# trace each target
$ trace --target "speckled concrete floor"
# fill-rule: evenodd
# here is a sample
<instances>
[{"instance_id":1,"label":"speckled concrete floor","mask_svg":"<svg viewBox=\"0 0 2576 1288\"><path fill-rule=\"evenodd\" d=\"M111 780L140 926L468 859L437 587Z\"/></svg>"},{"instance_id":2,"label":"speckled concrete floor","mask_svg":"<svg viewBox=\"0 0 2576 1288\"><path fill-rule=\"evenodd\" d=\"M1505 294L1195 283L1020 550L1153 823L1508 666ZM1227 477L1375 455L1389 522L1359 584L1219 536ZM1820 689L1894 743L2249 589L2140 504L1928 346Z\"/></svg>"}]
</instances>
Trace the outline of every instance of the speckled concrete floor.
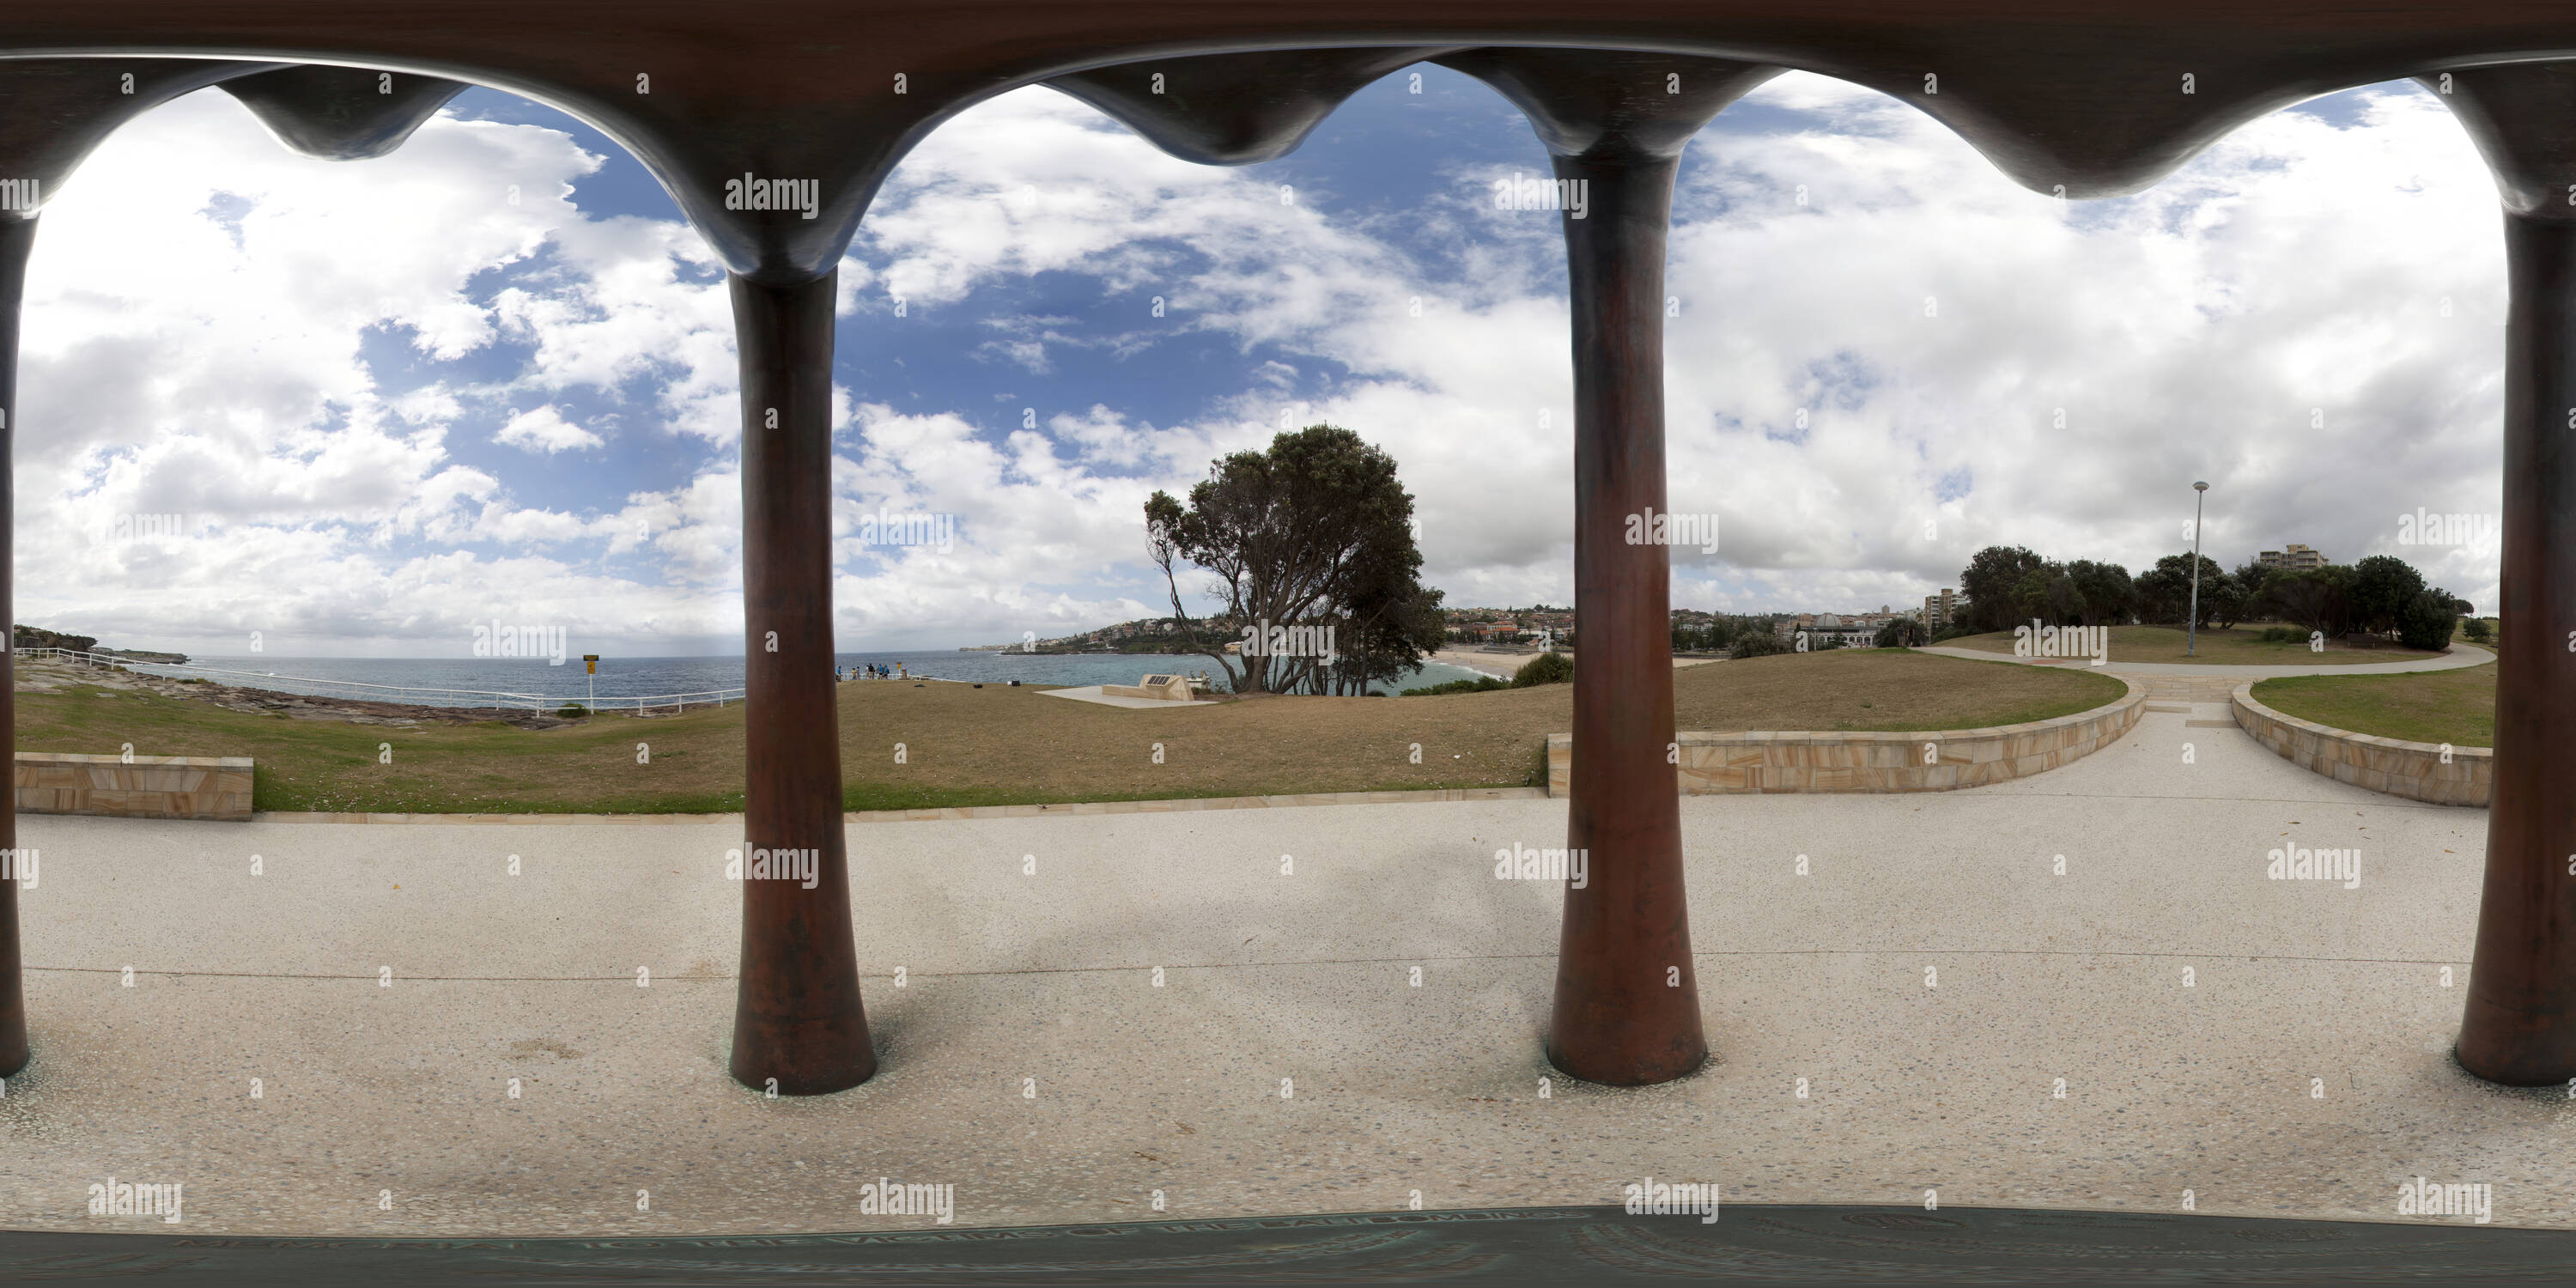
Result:
<instances>
[{"instance_id":1,"label":"speckled concrete floor","mask_svg":"<svg viewBox=\"0 0 2576 1288\"><path fill-rule=\"evenodd\" d=\"M171 1230L155 1218L85 1216L92 1182L183 1182L188 1232L446 1235L852 1230L932 1222L860 1211L865 1181L952 1184L958 1225L1072 1222L1174 1216L1507 1204L1604 1204L1637 1178L1719 1182L1729 1202L1895 1202L2180 1210L2395 1220L2400 1180L2491 1182L2496 1224L2576 1225L2576 1100L2484 1087L2449 1063L2473 925L2485 816L2377 796L2306 773L2260 749L2210 705L2149 715L2126 740L2055 774L1949 795L1687 799L1694 926L1715 1064L1676 1085L1618 1092L1552 1078L1540 1055L1559 890L1491 876L1497 846L1562 844L1562 802L1515 801L865 825L852 830L861 954L883 1070L869 1085L831 1098L765 1100L724 1077L738 895L720 877L730 827L215 825L27 817L20 828L43 862L25 908L36 1063L0 1097L0 1227ZM2361 847L2360 886L2265 879L2267 849Z\"/></svg>"}]
</instances>

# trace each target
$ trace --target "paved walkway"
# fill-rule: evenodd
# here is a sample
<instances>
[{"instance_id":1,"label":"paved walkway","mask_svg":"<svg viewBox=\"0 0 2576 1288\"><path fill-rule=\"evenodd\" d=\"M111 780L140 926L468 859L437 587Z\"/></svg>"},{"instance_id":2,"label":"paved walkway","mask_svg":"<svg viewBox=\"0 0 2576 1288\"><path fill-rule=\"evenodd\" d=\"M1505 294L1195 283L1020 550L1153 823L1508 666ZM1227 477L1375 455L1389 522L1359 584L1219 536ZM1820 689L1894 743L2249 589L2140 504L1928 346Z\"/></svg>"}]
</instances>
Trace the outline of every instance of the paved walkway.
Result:
<instances>
[{"instance_id":1,"label":"paved walkway","mask_svg":"<svg viewBox=\"0 0 2576 1288\"><path fill-rule=\"evenodd\" d=\"M1443 649L1432 654L1432 660L1503 679L1512 679L1520 667L1537 657L1538 653L1516 654L1487 653L1475 650ZM1712 657L1674 657L1671 663L1678 669L1726 660ZM1575 655L1572 650L1560 650L1570 657Z\"/></svg>"},{"instance_id":2,"label":"paved walkway","mask_svg":"<svg viewBox=\"0 0 2576 1288\"><path fill-rule=\"evenodd\" d=\"M1137 708L1165 708L1202 707L1218 705L1216 701L1205 699L1180 700L1158 699L1106 694L1102 685L1091 685L1066 688L1045 689L1039 690L1043 695L1118 707Z\"/></svg>"},{"instance_id":3,"label":"paved walkway","mask_svg":"<svg viewBox=\"0 0 2576 1288\"><path fill-rule=\"evenodd\" d=\"M2229 676L2239 683L2278 677L2320 675L2366 675L2462 669L2495 661L2495 653L2477 646L2455 643L2448 655L2433 658L2368 664L2274 665L2178 664L2111 661L2098 669L2081 659L2039 659L2018 657L2007 653L1952 646L1928 646L1917 651L1974 660L2014 662L2029 665L2094 669L2134 676Z\"/></svg>"},{"instance_id":4,"label":"paved walkway","mask_svg":"<svg viewBox=\"0 0 2576 1288\"><path fill-rule=\"evenodd\" d=\"M24 907L36 1063L0 1097L0 1227L169 1230L154 1218L85 1216L93 1182L183 1182L186 1231L330 1235L653 1234L928 1227L931 1218L863 1214L863 1181L950 1184L962 1227L1146 1218L1287 1212L1613 1202L1638 1178L1722 1183L1727 1201L2012 1206L2210 1212L2392 1220L2401 1179L2492 1183L2496 1223L2576 1226L2576 1124L2562 1090L2502 1091L2450 1063L2475 915L2485 815L2382 797L2298 770L2233 730L2218 705L2149 714L2125 740L2055 773L1955 794L1687 798L1683 803L1698 972L1716 1061L1686 1081L1615 1091L1554 1076L1541 1057L1561 893L1555 884L1494 879L1495 849L1562 844L1565 804L1544 799L854 825L854 909L881 1074L832 1098L766 1100L725 1078L739 894L720 874L739 827L230 825L22 816L20 836L43 860ZM2268 848L2361 848L2359 887L2265 879Z\"/></svg>"}]
</instances>

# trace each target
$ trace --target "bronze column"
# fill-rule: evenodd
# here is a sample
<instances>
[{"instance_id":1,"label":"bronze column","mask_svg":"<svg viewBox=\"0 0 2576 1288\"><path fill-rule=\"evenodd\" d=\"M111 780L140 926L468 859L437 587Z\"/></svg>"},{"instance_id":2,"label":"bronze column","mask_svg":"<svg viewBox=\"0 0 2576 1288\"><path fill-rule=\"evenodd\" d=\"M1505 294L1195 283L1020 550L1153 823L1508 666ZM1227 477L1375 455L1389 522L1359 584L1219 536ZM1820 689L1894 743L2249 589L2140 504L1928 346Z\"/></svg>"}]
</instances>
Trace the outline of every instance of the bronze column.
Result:
<instances>
[{"instance_id":1,"label":"bronze column","mask_svg":"<svg viewBox=\"0 0 2576 1288\"><path fill-rule=\"evenodd\" d=\"M1657 55L1574 51L1480 50L1436 60L1487 81L1522 108L1552 155L1568 256L1574 386L1576 664L1567 846L1588 853L1588 883L1567 886L1547 1053L1557 1069L1590 1081L1619 1085L1655 1084L1691 1073L1707 1058L1690 940L1679 823L1669 616L1669 555L1664 545L1627 543L1631 517L1667 513L1663 399L1664 256L1672 193L1681 155L1692 135L1732 101L1780 71L1766 66Z\"/></svg>"},{"instance_id":2,"label":"bronze column","mask_svg":"<svg viewBox=\"0 0 2576 1288\"><path fill-rule=\"evenodd\" d=\"M2576 209L2566 198L2576 180L2576 64L2556 61L2456 72L2446 98L2495 172L2503 204L2510 294L2506 339L2501 584L2494 776L2480 916L2457 1059L2473 1074L2510 1085L2545 1085L2576 1079L2576 652L2576 454ZM2426 78L2427 87L2443 94L2443 81Z\"/></svg>"},{"instance_id":3,"label":"bronze column","mask_svg":"<svg viewBox=\"0 0 2576 1288\"><path fill-rule=\"evenodd\" d=\"M13 446L18 417L16 392L17 358L25 271L37 230L37 219L0 213L0 617L13 614ZM0 878L0 1079L17 1074L31 1058L25 1019L18 907L19 881ZM0 655L0 756L13 766L13 787L0 797L0 850L14 855L16 849L14 771L14 639L10 652Z\"/></svg>"},{"instance_id":4,"label":"bronze column","mask_svg":"<svg viewBox=\"0 0 2576 1288\"><path fill-rule=\"evenodd\" d=\"M741 371L747 776L741 962L730 1072L744 1086L794 1095L825 1094L863 1083L876 1070L857 975L846 860L833 662L830 400L836 271L798 284L770 285L730 275ZM765 852L770 876L754 875Z\"/></svg>"},{"instance_id":5,"label":"bronze column","mask_svg":"<svg viewBox=\"0 0 2576 1288\"><path fill-rule=\"evenodd\" d=\"M1695 1070L1706 1058L1687 916L1676 773L1666 753L1675 736L1669 614L1669 551L1660 545L1627 545L1628 516L1667 513L1662 374L1663 271L1669 207L1679 157L1555 157L1559 184L1579 184L1589 207L1583 218L1565 217L1575 390L1574 434L1576 658L1567 847L1590 853L1588 886L1566 889L1548 1055L1557 1068L1590 1081L1625 1085L1666 1081Z\"/></svg>"},{"instance_id":6,"label":"bronze column","mask_svg":"<svg viewBox=\"0 0 2576 1288\"><path fill-rule=\"evenodd\" d=\"M274 69L271 63L140 58L134 59L32 59L0 61L0 180L13 181L6 191L15 209L0 210L0 615L13 613L13 446L20 415L16 369L25 271L38 230L38 211L100 141L127 120L171 99L225 79ZM0 1078L17 1074L31 1057L25 1017L17 880L0 880ZM0 655L0 756L14 762L14 654ZM0 799L0 850L16 851L14 784Z\"/></svg>"}]
</instances>

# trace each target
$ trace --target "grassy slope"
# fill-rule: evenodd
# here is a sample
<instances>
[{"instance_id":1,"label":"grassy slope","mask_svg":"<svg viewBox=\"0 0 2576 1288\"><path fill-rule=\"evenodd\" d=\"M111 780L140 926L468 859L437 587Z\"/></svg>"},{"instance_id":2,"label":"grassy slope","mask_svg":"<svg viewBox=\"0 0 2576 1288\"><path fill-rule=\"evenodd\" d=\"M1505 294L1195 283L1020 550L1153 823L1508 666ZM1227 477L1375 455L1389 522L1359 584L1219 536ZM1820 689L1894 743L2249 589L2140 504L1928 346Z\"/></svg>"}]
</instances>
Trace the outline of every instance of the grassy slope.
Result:
<instances>
[{"instance_id":1,"label":"grassy slope","mask_svg":"<svg viewBox=\"0 0 2576 1288\"><path fill-rule=\"evenodd\" d=\"M2392 645L2376 648L2360 648L2330 640L2322 653L2312 653L2304 635L2292 641L2265 643L2258 640L2262 627L2240 626L2227 631L2205 630L2198 633L2196 654L2185 653L2191 642L2182 628L2162 626L2125 626L2112 628L2108 659L2114 662L2273 665L2350 665L2402 661L2437 656ZM2015 642L2011 631L1946 640L1944 644L2010 655Z\"/></svg>"},{"instance_id":2,"label":"grassy slope","mask_svg":"<svg viewBox=\"0 0 2576 1288\"><path fill-rule=\"evenodd\" d=\"M75 686L57 692L16 694L16 736L19 749L114 754L127 742L141 755L251 756L257 760L253 807L263 810L430 812L724 812L741 808L743 710L737 705L671 719L601 718L535 733L499 723L405 728L246 714L188 700ZM636 764L636 742L651 743L651 764ZM379 745L390 743L393 763L379 764Z\"/></svg>"},{"instance_id":3,"label":"grassy slope","mask_svg":"<svg viewBox=\"0 0 2576 1288\"><path fill-rule=\"evenodd\" d=\"M2465 669L2384 676L2324 676L2275 678L2256 683L2252 693L2257 700L2287 715L2353 732L2425 743L2449 743L2456 747L2492 747L2495 727L2495 665L2489 664Z\"/></svg>"},{"instance_id":4,"label":"grassy slope","mask_svg":"<svg viewBox=\"0 0 2576 1288\"><path fill-rule=\"evenodd\" d=\"M1212 707L1130 710L1049 697L1032 688L858 681L838 688L846 806L853 809L1533 784L1539 778L1544 735L1570 728L1571 686L1420 698L1253 698ZM735 706L673 718L600 717L561 729L530 733L497 724L406 729L242 714L179 699L78 689L18 695L18 745L25 749L113 753L130 741L139 755L249 755L258 759L257 809L431 812L722 812L741 808L743 708ZM2019 723L2087 710L2119 698L2124 686L2101 675L1874 650L1783 656L1686 668L1675 673L1677 725L1684 730L1800 729L1909 731ZM650 764L637 764L636 742L651 744ZM393 764L377 763L380 743L393 744Z\"/></svg>"}]
</instances>

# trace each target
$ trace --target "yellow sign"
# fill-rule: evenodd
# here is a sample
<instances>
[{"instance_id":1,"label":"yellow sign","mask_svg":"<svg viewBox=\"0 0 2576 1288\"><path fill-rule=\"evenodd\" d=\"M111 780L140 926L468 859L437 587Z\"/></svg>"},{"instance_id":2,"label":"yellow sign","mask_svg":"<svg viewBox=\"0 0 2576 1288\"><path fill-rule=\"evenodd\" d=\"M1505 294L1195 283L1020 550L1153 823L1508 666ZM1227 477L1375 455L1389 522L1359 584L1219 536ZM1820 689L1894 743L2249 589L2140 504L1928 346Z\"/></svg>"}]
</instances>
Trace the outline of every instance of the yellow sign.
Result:
<instances>
[{"instance_id":1,"label":"yellow sign","mask_svg":"<svg viewBox=\"0 0 2576 1288\"><path fill-rule=\"evenodd\" d=\"M595 675L600 655L582 655L586 665L586 673Z\"/></svg>"}]
</instances>

